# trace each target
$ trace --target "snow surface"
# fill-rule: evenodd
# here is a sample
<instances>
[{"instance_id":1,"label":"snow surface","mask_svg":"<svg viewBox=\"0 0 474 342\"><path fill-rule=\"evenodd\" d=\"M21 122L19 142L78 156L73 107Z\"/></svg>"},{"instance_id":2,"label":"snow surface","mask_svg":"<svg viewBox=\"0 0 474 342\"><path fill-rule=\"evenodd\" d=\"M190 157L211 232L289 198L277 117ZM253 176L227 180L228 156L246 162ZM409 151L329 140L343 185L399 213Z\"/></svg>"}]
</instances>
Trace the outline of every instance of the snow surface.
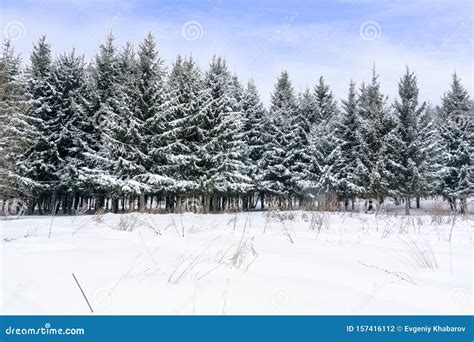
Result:
<instances>
[{"instance_id":1,"label":"snow surface","mask_svg":"<svg viewBox=\"0 0 474 342\"><path fill-rule=\"evenodd\" d=\"M86 314L91 313L71 273L76 276L90 302L95 314L392 314L472 314L473 254L472 219L457 217L453 227L451 216L416 215L412 216L329 213L293 211L269 214L265 212L230 214L107 214L98 216L56 217L29 216L1 221L2 314Z\"/></svg>"}]
</instances>

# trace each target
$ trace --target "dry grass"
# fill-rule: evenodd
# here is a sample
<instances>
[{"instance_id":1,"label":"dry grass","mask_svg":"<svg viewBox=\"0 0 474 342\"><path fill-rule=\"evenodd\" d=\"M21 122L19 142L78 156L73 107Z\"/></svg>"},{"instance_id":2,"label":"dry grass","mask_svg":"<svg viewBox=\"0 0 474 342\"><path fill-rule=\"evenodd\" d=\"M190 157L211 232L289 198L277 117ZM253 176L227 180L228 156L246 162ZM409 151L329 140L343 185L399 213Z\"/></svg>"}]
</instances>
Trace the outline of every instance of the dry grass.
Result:
<instances>
[{"instance_id":1,"label":"dry grass","mask_svg":"<svg viewBox=\"0 0 474 342\"><path fill-rule=\"evenodd\" d=\"M310 222L309 226L310 230L317 231L317 238L323 228L327 230L329 229L329 227L330 223L328 214L324 212L313 212L311 216Z\"/></svg>"},{"instance_id":2,"label":"dry grass","mask_svg":"<svg viewBox=\"0 0 474 342\"><path fill-rule=\"evenodd\" d=\"M381 235L381 239L385 239L389 237L390 237L395 229L395 225L390 225L392 226L386 225L383 230Z\"/></svg>"},{"instance_id":3,"label":"dry grass","mask_svg":"<svg viewBox=\"0 0 474 342\"><path fill-rule=\"evenodd\" d=\"M436 225L440 225L445 223L446 217L449 219L449 216L445 215L445 211L443 208L443 203L441 202L435 201L437 202L432 203L428 211L429 214L431 218L431 224Z\"/></svg>"},{"instance_id":4,"label":"dry grass","mask_svg":"<svg viewBox=\"0 0 474 342\"><path fill-rule=\"evenodd\" d=\"M119 221L118 225L112 228L114 229L122 231L133 231L136 227L137 223L139 223L138 216L133 214L129 215L121 215Z\"/></svg>"},{"instance_id":5,"label":"dry grass","mask_svg":"<svg viewBox=\"0 0 474 342\"><path fill-rule=\"evenodd\" d=\"M216 237L207 243L200 249L195 252L180 256L176 265L173 270L170 274L168 278L168 282L176 284L180 282L184 278L191 273L196 265L198 265L211 246L215 242L219 239L220 235ZM205 275L214 269L201 276L197 279L201 279Z\"/></svg>"},{"instance_id":6,"label":"dry grass","mask_svg":"<svg viewBox=\"0 0 474 342\"><path fill-rule=\"evenodd\" d=\"M5 199L0 201L1 213L7 220L12 219L16 219L24 215L27 211L27 203L23 200L19 198L12 198L8 199Z\"/></svg>"},{"instance_id":7,"label":"dry grass","mask_svg":"<svg viewBox=\"0 0 474 342\"><path fill-rule=\"evenodd\" d=\"M419 243L412 239L404 240L408 248L408 254L409 258L408 262L415 268L430 269L437 269L439 266L436 257L432 248L428 243Z\"/></svg>"},{"instance_id":8,"label":"dry grass","mask_svg":"<svg viewBox=\"0 0 474 342\"><path fill-rule=\"evenodd\" d=\"M254 237L248 237L242 240L241 240L230 259L231 265L238 269L242 269L246 272L256 259L258 257L258 253L254 247Z\"/></svg>"},{"instance_id":9,"label":"dry grass","mask_svg":"<svg viewBox=\"0 0 474 342\"><path fill-rule=\"evenodd\" d=\"M293 221L296 217L295 213L291 211L281 211L279 210L275 207L270 207L266 215L266 220L263 233L265 234L266 229L272 219L280 223L282 227L284 234L293 245L294 241L294 240L291 233L288 228L285 222L289 221Z\"/></svg>"},{"instance_id":10,"label":"dry grass","mask_svg":"<svg viewBox=\"0 0 474 342\"><path fill-rule=\"evenodd\" d=\"M254 247L254 237L245 237L248 221L249 223L249 217L247 216L242 232L242 234L238 244L230 259L231 265L239 269L243 267L246 272L248 269L258 256L258 254ZM235 218L234 225L237 219L237 215ZM235 225L234 228L235 231Z\"/></svg>"},{"instance_id":11,"label":"dry grass","mask_svg":"<svg viewBox=\"0 0 474 342\"><path fill-rule=\"evenodd\" d=\"M321 211L330 211L328 212L340 211L341 207L341 204L339 200L335 194L329 194L329 195L322 197L318 202L318 210Z\"/></svg>"},{"instance_id":12,"label":"dry grass","mask_svg":"<svg viewBox=\"0 0 474 342\"><path fill-rule=\"evenodd\" d=\"M161 231L159 227L155 222L152 216L150 215L146 215L143 219L139 219L138 222L146 228L150 230L155 234L158 235L162 235Z\"/></svg>"},{"instance_id":13,"label":"dry grass","mask_svg":"<svg viewBox=\"0 0 474 342\"><path fill-rule=\"evenodd\" d=\"M97 224L102 223L104 220L104 214L105 212L103 208L99 208L95 213L92 218L92 222L93 221Z\"/></svg>"}]
</instances>

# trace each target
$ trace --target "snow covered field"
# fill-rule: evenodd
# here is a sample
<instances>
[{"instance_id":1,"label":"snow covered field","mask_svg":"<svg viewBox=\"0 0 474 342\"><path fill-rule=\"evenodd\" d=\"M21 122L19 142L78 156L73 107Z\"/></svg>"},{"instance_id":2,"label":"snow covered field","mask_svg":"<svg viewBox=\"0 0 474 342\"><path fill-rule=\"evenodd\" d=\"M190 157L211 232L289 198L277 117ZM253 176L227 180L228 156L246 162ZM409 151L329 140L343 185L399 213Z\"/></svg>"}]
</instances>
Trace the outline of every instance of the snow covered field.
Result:
<instances>
[{"instance_id":1,"label":"snow covered field","mask_svg":"<svg viewBox=\"0 0 474 342\"><path fill-rule=\"evenodd\" d=\"M76 276L96 314L437 314L472 314L473 254L472 219L457 217L453 226L451 216L416 215L409 217L392 214L379 215L339 213L305 212L298 211L273 213L259 212L232 214L169 214L165 215L135 214L65 217L45 217L33 216L1 221L2 314L86 314L90 311L72 275Z\"/></svg>"}]
</instances>

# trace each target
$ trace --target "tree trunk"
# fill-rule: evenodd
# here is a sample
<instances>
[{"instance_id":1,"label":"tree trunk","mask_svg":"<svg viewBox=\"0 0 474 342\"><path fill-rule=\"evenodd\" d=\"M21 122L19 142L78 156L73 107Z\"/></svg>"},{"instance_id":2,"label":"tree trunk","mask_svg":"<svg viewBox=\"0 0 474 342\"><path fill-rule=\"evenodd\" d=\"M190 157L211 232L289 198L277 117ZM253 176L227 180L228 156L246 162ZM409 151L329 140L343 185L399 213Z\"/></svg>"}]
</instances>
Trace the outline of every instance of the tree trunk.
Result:
<instances>
[{"instance_id":1,"label":"tree trunk","mask_svg":"<svg viewBox=\"0 0 474 342\"><path fill-rule=\"evenodd\" d=\"M374 208L373 210L373 201L374 200L370 199L368 201L368 206L367 211L369 212L373 212Z\"/></svg>"},{"instance_id":2,"label":"tree trunk","mask_svg":"<svg viewBox=\"0 0 474 342\"><path fill-rule=\"evenodd\" d=\"M452 212L456 212L457 208L456 207L456 199L451 197L448 197L448 201L450 205L450 207Z\"/></svg>"},{"instance_id":3,"label":"tree trunk","mask_svg":"<svg viewBox=\"0 0 474 342\"><path fill-rule=\"evenodd\" d=\"M461 198L460 201L460 212L461 214L465 214L467 211L467 199L465 198Z\"/></svg>"},{"instance_id":4,"label":"tree trunk","mask_svg":"<svg viewBox=\"0 0 474 342\"><path fill-rule=\"evenodd\" d=\"M243 204L242 202L243 210L245 211L249 210L250 205L249 204L250 200L250 196L249 194L245 194L243 198Z\"/></svg>"},{"instance_id":5,"label":"tree trunk","mask_svg":"<svg viewBox=\"0 0 474 342\"><path fill-rule=\"evenodd\" d=\"M38 213L39 215L43 215L43 197L41 196L39 196L38 201Z\"/></svg>"},{"instance_id":6,"label":"tree trunk","mask_svg":"<svg viewBox=\"0 0 474 342\"><path fill-rule=\"evenodd\" d=\"M201 200L201 205L202 209L201 209L203 213L206 213L207 208L206 197L205 195L202 195L200 196Z\"/></svg>"},{"instance_id":7,"label":"tree trunk","mask_svg":"<svg viewBox=\"0 0 474 342\"><path fill-rule=\"evenodd\" d=\"M405 215L410 215L410 197L408 196L406 196L405 201Z\"/></svg>"},{"instance_id":8,"label":"tree trunk","mask_svg":"<svg viewBox=\"0 0 474 342\"><path fill-rule=\"evenodd\" d=\"M52 211L53 215L57 215L59 211L61 202L61 194L55 193L55 195L53 197L53 202Z\"/></svg>"},{"instance_id":9,"label":"tree trunk","mask_svg":"<svg viewBox=\"0 0 474 342\"><path fill-rule=\"evenodd\" d=\"M70 197L68 193L65 193L62 200L62 211L64 215L68 213L68 201L69 197Z\"/></svg>"},{"instance_id":10,"label":"tree trunk","mask_svg":"<svg viewBox=\"0 0 474 342\"><path fill-rule=\"evenodd\" d=\"M112 205L111 210L113 214L114 212L114 214L118 213L119 201L119 199L115 197L113 197L112 200Z\"/></svg>"},{"instance_id":11,"label":"tree trunk","mask_svg":"<svg viewBox=\"0 0 474 342\"><path fill-rule=\"evenodd\" d=\"M74 198L72 193L70 193L68 197L68 199L66 203L67 208L67 212L70 216L73 212L73 208L72 210L74 203Z\"/></svg>"},{"instance_id":12,"label":"tree trunk","mask_svg":"<svg viewBox=\"0 0 474 342\"><path fill-rule=\"evenodd\" d=\"M101 195L100 195L96 197L95 210L95 212L97 212L102 209L104 204L105 196Z\"/></svg>"},{"instance_id":13,"label":"tree trunk","mask_svg":"<svg viewBox=\"0 0 474 342\"><path fill-rule=\"evenodd\" d=\"M416 196L416 208L419 209L420 209L420 196Z\"/></svg>"},{"instance_id":14,"label":"tree trunk","mask_svg":"<svg viewBox=\"0 0 474 342\"><path fill-rule=\"evenodd\" d=\"M209 196L209 212L211 212L212 214L213 208L213 200L214 200L213 196Z\"/></svg>"},{"instance_id":15,"label":"tree trunk","mask_svg":"<svg viewBox=\"0 0 474 342\"><path fill-rule=\"evenodd\" d=\"M35 214L34 213L35 206L36 204L36 200L34 199L32 199L28 206L28 213L31 215Z\"/></svg>"},{"instance_id":16,"label":"tree trunk","mask_svg":"<svg viewBox=\"0 0 474 342\"><path fill-rule=\"evenodd\" d=\"M146 210L146 205L145 196L144 192L141 192L139 196L139 209L140 213L144 213Z\"/></svg>"},{"instance_id":17,"label":"tree trunk","mask_svg":"<svg viewBox=\"0 0 474 342\"><path fill-rule=\"evenodd\" d=\"M79 195L77 192L74 197L74 201L73 208L76 212L77 211L79 204Z\"/></svg>"}]
</instances>

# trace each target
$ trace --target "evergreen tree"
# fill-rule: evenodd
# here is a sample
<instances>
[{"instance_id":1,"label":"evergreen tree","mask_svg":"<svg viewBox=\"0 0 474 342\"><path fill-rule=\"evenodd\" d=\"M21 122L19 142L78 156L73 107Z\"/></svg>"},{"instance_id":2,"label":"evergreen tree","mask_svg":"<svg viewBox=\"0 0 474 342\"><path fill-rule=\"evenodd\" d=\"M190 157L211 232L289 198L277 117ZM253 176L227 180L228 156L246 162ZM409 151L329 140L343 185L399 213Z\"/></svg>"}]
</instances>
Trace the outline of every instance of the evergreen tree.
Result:
<instances>
[{"instance_id":1,"label":"evergreen tree","mask_svg":"<svg viewBox=\"0 0 474 342\"><path fill-rule=\"evenodd\" d=\"M235 73L232 77L232 86L231 90L232 96L235 100L234 105L234 110L240 112L242 112L243 99L244 95L244 88L237 75Z\"/></svg>"},{"instance_id":2,"label":"evergreen tree","mask_svg":"<svg viewBox=\"0 0 474 342\"><path fill-rule=\"evenodd\" d=\"M317 125L324 125L324 123L329 123L333 117L337 114L337 104L333 94L328 84L326 86L323 76L320 76L319 81L315 88L314 92L315 104L316 108L315 117L313 123Z\"/></svg>"},{"instance_id":3,"label":"evergreen tree","mask_svg":"<svg viewBox=\"0 0 474 342\"><path fill-rule=\"evenodd\" d=\"M392 152L397 153L399 157L391 159L388 166L392 169L391 177L394 181L388 184L392 191L396 191L401 196L405 197L405 213L409 214L410 197L421 193L426 154L423 148L419 128L421 117L425 107L424 102L420 107L418 101L418 96L419 90L417 84L416 76L407 68L405 75L400 79L398 92L401 100L396 100L394 106L397 116L397 126L393 141L396 142L396 147ZM391 139L387 142L392 143Z\"/></svg>"},{"instance_id":4,"label":"evergreen tree","mask_svg":"<svg viewBox=\"0 0 474 342\"><path fill-rule=\"evenodd\" d=\"M23 151L31 145L36 135L35 127L29 124L27 114L30 108L30 100L27 95L26 88L27 84L24 76L21 71L21 61L19 56L15 52L10 40L5 40L1 50L0 61L0 120L2 123L0 126L0 189L5 193L14 193L14 190L24 190L28 188L30 183L30 179L21 177L16 166L16 162Z\"/></svg>"},{"instance_id":5,"label":"evergreen tree","mask_svg":"<svg viewBox=\"0 0 474 342\"><path fill-rule=\"evenodd\" d=\"M323 76L321 76L318 84L314 89L316 120L311 129L311 141L310 145L312 158L310 171L311 171L311 184L312 191L322 195L326 195L335 193L337 188L337 179L335 178L337 166L337 162L340 158L340 142L335 134L336 130L335 126L339 115L336 101L332 92L329 86L325 84Z\"/></svg>"},{"instance_id":6,"label":"evergreen tree","mask_svg":"<svg viewBox=\"0 0 474 342\"><path fill-rule=\"evenodd\" d=\"M28 122L36 133L31 145L28 146L22 155L17 161L17 165L21 175L26 179L32 180L30 191L37 197L44 194L50 194L57 189L58 184L58 180L56 171L60 164L60 160L57 146L53 134L53 124L56 114L53 110L54 104L54 96L55 90L52 84L52 72L53 68L51 56L51 47L46 41L46 37L42 36L34 46L30 59L31 65L28 71L28 77L27 92L33 99L31 105L31 109L28 114Z\"/></svg>"},{"instance_id":7,"label":"evergreen tree","mask_svg":"<svg viewBox=\"0 0 474 342\"><path fill-rule=\"evenodd\" d=\"M424 153L419 167L421 174L420 180L421 184L417 196L417 208L420 208L420 197L424 196L437 194L441 188L440 176L442 168L442 160L438 157L443 155L440 135L435 123L435 119L432 115L431 109L425 106L425 110L420 114L417 126L417 134L420 144L420 150Z\"/></svg>"},{"instance_id":8,"label":"evergreen tree","mask_svg":"<svg viewBox=\"0 0 474 342\"><path fill-rule=\"evenodd\" d=\"M386 187L384 181L384 171L386 163L386 153L382 148L384 145L384 138L394 127L393 117L389 116L389 111L386 104L387 100L380 90L380 84L374 67L373 71L371 83L367 85L363 85L360 91L359 102L359 112L360 124L358 132L360 147L360 157L361 163L359 168L361 179L361 186L364 191L362 195L367 198L378 197L381 201L385 195Z\"/></svg>"},{"instance_id":9,"label":"evergreen tree","mask_svg":"<svg viewBox=\"0 0 474 342\"><path fill-rule=\"evenodd\" d=\"M136 99L137 95L136 80L136 75L137 69L134 51L131 43L127 43L124 49L117 55L116 65L117 71L116 78L117 82L115 95L118 106L115 111L110 111L104 129L102 137L103 165L109 176L113 178L116 185L111 193L114 211L118 210L117 198L124 194L134 194L140 191L139 185L133 178L138 175L144 173L144 169L137 161L142 154L140 150L141 139L139 131L139 128L142 123L137 113Z\"/></svg>"},{"instance_id":10,"label":"evergreen tree","mask_svg":"<svg viewBox=\"0 0 474 342\"><path fill-rule=\"evenodd\" d=\"M263 155L263 168L265 172L263 184L266 192L273 196L277 196L281 203L281 199L286 198L290 195L290 181L291 175L287 161L288 151L288 145L291 132L290 129L290 119L295 113L297 107L293 88L287 72L283 71L278 79L273 93L271 99L270 113L268 119L266 134L267 148Z\"/></svg>"},{"instance_id":11,"label":"evergreen tree","mask_svg":"<svg viewBox=\"0 0 474 342\"><path fill-rule=\"evenodd\" d=\"M172 190L177 193L181 193L196 192L198 188L199 172L196 166L198 159L198 150L200 138L198 117L200 105L200 92L203 84L201 71L192 57L183 58L178 56L172 67L167 83L167 99L165 102L165 118L166 125L165 132L162 137L166 142L163 149L163 153L166 159L162 166L163 173L172 179L174 185Z\"/></svg>"},{"instance_id":12,"label":"evergreen tree","mask_svg":"<svg viewBox=\"0 0 474 342\"><path fill-rule=\"evenodd\" d=\"M358 135L360 121L358 107L358 97L355 86L355 82L350 81L347 100L342 101L342 108L340 120L335 126L335 134L338 141L340 151L336 154L340 156L336 161L335 170L335 177L337 184L337 192L339 196L346 200L346 208L348 199L352 199L352 209L354 209L354 199L364 192L361 186L360 176L362 172L360 168L362 163L360 159L361 147L359 142Z\"/></svg>"},{"instance_id":13,"label":"evergreen tree","mask_svg":"<svg viewBox=\"0 0 474 342\"><path fill-rule=\"evenodd\" d=\"M242 108L244 116L243 137L248 151L249 163L249 176L253 182L255 190L260 192L260 198L263 210L264 196L264 190L262 182L264 175L263 156L266 149L265 132L265 128L267 117L267 113L261 101L256 87L253 80L250 80L247 84L242 100Z\"/></svg>"},{"instance_id":14,"label":"evergreen tree","mask_svg":"<svg viewBox=\"0 0 474 342\"><path fill-rule=\"evenodd\" d=\"M115 175L112 166L115 161L111 158L110 141L113 141L113 131L119 123L117 119L120 115L121 104L121 85L118 54L114 41L114 36L110 33L103 44L101 44L99 54L95 56L94 63L90 71L91 75L87 89L87 98L86 115L88 119L83 126L86 138L84 146L86 161L81 173L85 192L98 194L96 209L103 208L105 193L116 193L121 191L123 185Z\"/></svg>"},{"instance_id":15,"label":"evergreen tree","mask_svg":"<svg viewBox=\"0 0 474 342\"><path fill-rule=\"evenodd\" d=\"M59 163L55 171L56 177L59 181L58 188L65 192L79 192L77 181L80 173L80 169L84 166L84 158L83 151L84 135L81 129L81 125L84 119L84 111L85 73L83 56L78 56L73 49L72 52L60 55L53 65L52 78L51 82L55 90L51 100L53 100L52 107L55 114L50 123L51 131L51 137L56 145L59 159ZM64 208L69 206L68 199L65 197L66 202Z\"/></svg>"},{"instance_id":16,"label":"evergreen tree","mask_svg":"<svg viewBox=\"0 0 474 342\"><path fill-rule=\"evenodd\" d=\"M473 156L473 119L474 113L472 104L469 100L469 95L462 85L456 74L454 74L450 90L443 96L438 127L441 138L441 143L443 147L443 167L441 175L441 192L449 201L453 210L457 210L457 199L461 201L460 210L463 214L466 210L467 203L467 197L472 194L473 188L472 162Z\"/></svg>"},{"instance_id":17,"label":"evergreen tree","mask_svg":"<svg viewBox=\"0 0 474 342\"><path fill-rule=\"evenodd\" d=\"M233 195L240 194L248 191L251 185L250 179L246 176L248 172L245 155L245 149L242 138L243 114L237 110L236 101L234 95L234 84L224 59L218 57L214 57L205 76L203 89L200 95L202 103L199 114L200 132L202 137L199 155L199 165L201 173L201 190L204 194ZM210 202L208 207L212 210L216 203Z\"/></svg>"},{"instance_id":18,"label":"evergreen tree","mask_svg":"<svg viewBox=\"0 0 474 342\"><path fill-rule=\"evenodd\" d=\"M288 166L288 169L290 173L289 186L289 191L291 196L302 198L307 182L310 177L309 172L312 160L312 157L308 147L310 143L310 134L311 128L310 119L306 116L308 115L307 108L300 103L299 102L297 107L293 114L288 118L289 122L289 130L287 139L288 143L286 147L286 157L285 162Z\"/></svg>"},{"instance_id":19,"label":"evergreen tree","mask_svg":"<svg viewBox=\"0 0 474 342\"><path fill-rule=\"evenodd\" d=\"M308 87L303 92L298 95L298 109L301 114L306 118L311 127L315 126L319 122L318 117L317 109L316 100L314 95Z\"/></svg>"},{"instance_id":20,"label":"evergreen tree","mask_svg":"<svg viewBox=\"0 0 474 342\"><path fill-rule=\"evenodd\" d=\"M162 137L165 130L165 122L164 105L166 98L165 79L166 75L166 71L163 60L159 57L155 39L153 35L149 33L140 45L138 53L137 70L137 138L140 142L138 144L140 153L137 154L134 159L135 166L139 171L135 179L141 183L136 190L140 192L140 207L143 211L145 207L145 202L144 192L152 190L155 191L169 191L167 187L169 183L169 179L163 175L164 171L162 167L165 161L165 157L162 152L162 148L165 140Z\"/></svg>"}]
</instances>

